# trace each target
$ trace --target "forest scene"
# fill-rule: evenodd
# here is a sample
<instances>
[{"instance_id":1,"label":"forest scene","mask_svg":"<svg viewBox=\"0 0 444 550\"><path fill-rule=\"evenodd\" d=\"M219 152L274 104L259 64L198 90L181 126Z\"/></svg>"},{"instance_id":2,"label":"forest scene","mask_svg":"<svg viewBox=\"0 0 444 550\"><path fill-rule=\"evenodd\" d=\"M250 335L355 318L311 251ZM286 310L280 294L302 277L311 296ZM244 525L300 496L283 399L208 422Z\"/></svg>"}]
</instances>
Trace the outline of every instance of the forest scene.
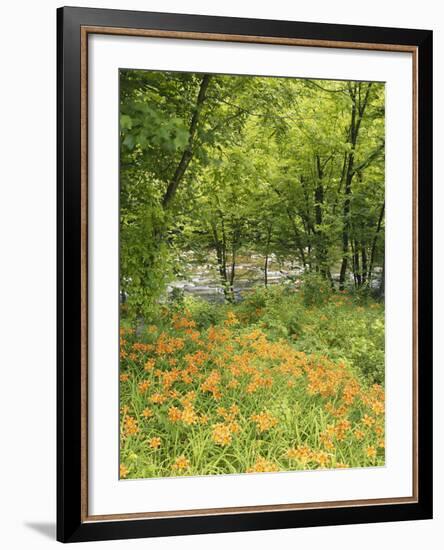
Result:
<instances>
[{"instance_id":1,"label":"forest scene","mask_svg":"<svg viewBox=\"0 0 444 550\"><path fill-rule=\"evenodd\" d=\"M126 69L120 71L120 479L252 473L383 466L385 462L384 391L385 92L384 83L150 71Z\"/></svg>"}]
</instances>

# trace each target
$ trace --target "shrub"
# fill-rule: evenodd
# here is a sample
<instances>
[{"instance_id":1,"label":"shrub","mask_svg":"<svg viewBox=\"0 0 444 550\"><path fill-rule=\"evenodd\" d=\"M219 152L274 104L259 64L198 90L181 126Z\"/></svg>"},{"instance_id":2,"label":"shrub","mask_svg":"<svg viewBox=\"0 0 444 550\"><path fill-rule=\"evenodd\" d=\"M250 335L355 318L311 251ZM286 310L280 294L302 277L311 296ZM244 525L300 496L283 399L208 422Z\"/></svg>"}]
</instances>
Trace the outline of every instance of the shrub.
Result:
<instances>
[{"instance_id":1,"label":"shrub","mask_svg":"<svg viewBox=\"0 0 444 550\"><path fill-rule=\"evenodd\" d=\"M242 303L240 307L242 313L242 317L250 322L255 322L260 321L261 326L266 327L270 332L270 336L274 338L291 336L300 332L301 328L301 324L302 310L298 294L292 289L282 286L271 286L258 288L251 292Z\"/></svg>"},{"instance_id":2,"label":"shrub","mask_svg":"<svg viewBox=\"0 0 444 550\"><path fill-rule=\"evenodd\" d=\"M301 293L305 306L320 306L331 296L332 292L331 284L328 280L317 273L306 272L302 277L302 282Z\"/></svg>"},{"instance_id":3,"label":"shrub","mask_svg":"<svg viewBox=\"0 0 444 550\"><path fill-rule=\"evenodd\" d=\"M367 381L373 383L384 384L385 370L384 333L384 324L380 319L376 319L372 324L368 333L364 335L352 339L351 346L350 356L354 365L361 373Z\"/></svg>"},{"instance_id":4,"label":"shrub","mask_svg":"<svg viewBox=\"0 0 444 550\"><path fill-rule=\"evenodd\" d=\"M183 308L190 313L190 315L196 323L199 328L203 329L207 328L211 325L216 325L224 318L226 307L212 303L197 297L185 296L183 299Z\"/></svg>"}]
</instances>

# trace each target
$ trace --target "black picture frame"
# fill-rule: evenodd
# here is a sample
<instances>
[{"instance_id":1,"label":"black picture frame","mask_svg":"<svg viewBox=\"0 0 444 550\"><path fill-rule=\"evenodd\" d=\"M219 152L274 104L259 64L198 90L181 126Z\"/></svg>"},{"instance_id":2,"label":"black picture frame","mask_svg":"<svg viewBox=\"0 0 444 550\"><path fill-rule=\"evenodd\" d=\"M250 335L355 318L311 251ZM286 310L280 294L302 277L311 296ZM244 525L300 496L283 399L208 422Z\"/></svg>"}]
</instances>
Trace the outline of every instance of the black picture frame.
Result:
<instances>
[{"instance_id":1,"label":"black picture frame","mask_svg":"<svg viewBox=\"0 0 444 550\"><path fill-rule=\"evenodd\" d=\"M57 10L57 42L58 144L57 157L58 201L57 205L58 221L58 309L57 454L57 540L69 542L223 532L426 519L432 518L432 31L419 30L250 19L68 7ZM81 28L86 27L136 29L294 39L313 41L344 42L379 45L401 45L415 47L417 54L417 218L417 355L419 359L417 378L417 424L418 490L415 502L334 507L316 507L311 509L264 511L152 518L89 521L82 511L82 489L85 485L85 475L82 469L82 440L85 436L82 421L82 390L81 377L82 349L85 344L82 329L82 247L81 182L82 178L81 71Z\"/></svg>"}]
</instances>

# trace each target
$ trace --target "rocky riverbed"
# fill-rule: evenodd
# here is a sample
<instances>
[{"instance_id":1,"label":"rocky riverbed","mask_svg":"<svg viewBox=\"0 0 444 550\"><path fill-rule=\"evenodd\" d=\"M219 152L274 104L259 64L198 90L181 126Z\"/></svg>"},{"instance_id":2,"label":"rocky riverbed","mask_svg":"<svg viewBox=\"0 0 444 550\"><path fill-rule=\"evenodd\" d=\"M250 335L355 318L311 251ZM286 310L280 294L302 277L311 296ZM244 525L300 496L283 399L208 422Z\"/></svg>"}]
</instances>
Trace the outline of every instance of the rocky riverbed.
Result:
<instances>
[{"instance_id":1,"label":"rocky riverbed","mask_svg":"<svg viewBox=\"0 0 444 550\"><path fill-rule=\"evenodd\" d=\"M173 293L175 289L181 291L186 295L196 296L211 302L224 302L223 284L219 275L215 259L209 258L208 263L200 264L190 261L186 263L183 276L170 283L167 289L169 294ZM264 257L253 254L240 257L235 269L235 275L233 287L236 300L241 300L243 292L247 291L257 286L263 286L265 280ZM267 284L272 285L286 282L290 284L297 281L303 270L299 267L287 262L279 262L274 255L269 258L267 273Z\"/></svg>"}]
</instances>

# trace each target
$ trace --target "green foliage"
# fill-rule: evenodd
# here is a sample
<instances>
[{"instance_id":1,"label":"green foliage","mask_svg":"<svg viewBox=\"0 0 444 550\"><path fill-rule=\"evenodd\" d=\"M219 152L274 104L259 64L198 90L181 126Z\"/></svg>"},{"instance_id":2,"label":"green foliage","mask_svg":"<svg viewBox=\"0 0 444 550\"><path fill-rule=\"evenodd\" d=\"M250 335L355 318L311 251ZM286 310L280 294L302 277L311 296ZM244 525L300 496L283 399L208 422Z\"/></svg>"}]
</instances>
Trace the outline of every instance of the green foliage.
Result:
<instances>
[{"instance_id":1,"label":"green foliage","mask_svg":"<svg viewBox=\"0 0 444 550\"><path fill-rule=\"evenodd\" d=\"M121 456L130 478L181 475L170 459L187 457L186 473L205 474L234 473L271 467L283 470L322 467L325 459L330 466L383 465L384 305L373 298L375 278L384 270L384 84L131 70L120 70L120 273L122 342L121 347ZM173 283L190 279L220 287L224 303L210 303L176 288ZM236 431L226 435L227 445L219 446L214 430L225 430L219 408L238 404ZM278 421L270 430L259 431L251 416L265 411ZM302 461L285 453L297 446L309 446L312 454ZM330 447L324 447L325 439L332 429L339 429ZM189 421L177 422L175 408L186 411ZM325 373L333 374L329 382L321 379ZM359 388L356 399L348 394Z\"/></svg>"},{"instance_id":2,"label":"green foliage","mask_svg":"<svg viewBox=\"0 0 444 550\"><path fill-rule=\"evenodd\" d=\"M121 148L121 289L128 294L128 309L138 315L151 309L180 265L179 250L202 255L215 252L221 283L228 301L232 301L237 259L243 250L269 257L272 253L282 261L295 262L308 272L304 294L308 305L317 303L323 286L318 277L330 280L332 270L346 261L345 273L352 269L356 288L366 288L375 268L383 260L384 153L384 86L379 84L311 81L306 80L122 70L120 74L121 95L120 118ZM346 238L347 250L342 250Z\"/></svg>"},{"instance_id":3,"label":"green foliage","mask_svg":"<svg viewBox=\"0 0 444 550\"><path fill-rule=\"evenodd\" d=\"M307 272L301 278L302 283L301 292L303 299L305 305L309 307L314 306L318 306L325 302L325 300L329 298L332 293L331 283L324 277L317 273Z\"/></svg>"},{"instance_id":4,"label":"green foliage","mask_svg":"<svg viewBox=\"0 0 444 550\"><path fill-rule=\"evenodd\" d=\"M362 377L370 383L384 384L384 310L382 305L368 297L364 305L355 306L356 294L332 293L329 287L325 289L320 278L322 292L318 292L316 302L307 306L306 297L302 291L296 292L287 287L278 286L266 288L257 288L245 294L243 300L235 306L237 315L245 323L256 326L266 331L271 340L290 339L295 347L306 353L322 353L336 360L343 360ZM220 324L232 306L223 306L197 298L182 295L180 300L172 302L172 311L179 313L188 312L200 330ZM310 280L320 280L314 277Z\"/></svg>"},{"instance_id":5,"label":"green foliage","mask_svg":"<svg viewBox=\"0 0 444 550\"><path fill-rule=\"evenodd\" d=\"M132 478L184 475L201 475L261 471L262 466L280 470L370 466L384 465L383 435L384 429L382 388L374 387L376 363L383 377L383 358L376 351L383 349L384 313L380 304L370 301L366 307L356 306L352 297L345 293L332 295L316 307L307 308L300 292L278 287L251 292L237 305L222 306L197 299L182 298L179 309L173 302L154 323L142 331L132 330L127 322L122 325L121 400L121 462L126 468L125 475ZM290 456L288 451L308 448L310 455L307 461ZM265 430L259 430L254 417L264 411ZM351 401L344 401L349 381L356 388ZM297 315L298 331L289 336L293 315ZM182 470L175 469L174 464L182 456L187 466ZM217 383L204 385L215 372L221 373ZM223 416L234 404L237 408L231 419ZM317 381L317 377L332 371L334 378ZM169 375L174 382L172 386L165 385ZM192 374L183 378L176 375L188 371ZM223 439L214 439L218 429Z\"/></svg>"},{"instance_id":6,"label":"green foliage","mask_svg":"<svg viewBox=\"0 0 444 550\"><path fill-rule=\"evenodd\" d=\"M266 328L272 339L294 337L301 329L302 309L302 305L298 296L288 288L281 286L273 286L275 287L262 288L256 289L247 295L239 307L242 316L252 321L259 323L259 326Z\"/></svg>"},{"instance_id":7,"label":"green foliage","mask_svg":"<svg viewBox=\"0 0 444 550\"><path fill-rule=\"evenodd\" d=\"M384 343L385 333L383 320L378 318L372 323L366 324L366 332L362 331L360 335L350 339L350 358L353 364L363 375L368 381L380 384L384 384L385 374L385 362Z\"/></svg>"},{"instance_id":8,"label":"green foliage","mask_svg":"<svg viewBox=\"0 0 444 550\"><path fill-rule=\"evenodd\" d=\"M127 297L126 305L132 316L140 315L146 318L151 318L158 306L159 299L165 291L165 286L172 274L172 260L167 242L163 239L158 239L159 233L165 232L165 216L163 211L158 205L153 197L151 201L132 205L121 204L120 244L120 280L121 290Z\"/></svg>"},{"instance_id":9,"label":"green foliage","mask_svg":"<svg viewBox=\"0 0 444 550\"><path fill-rule=\"evenodd\" d=\"M303 327L299 335L298 342L302 349L309 349L316 353L325 353L334 360L343 359L362 377L369 382L384 384L385 361L384 350L384 309L381 304L370 299L365 306L356 306L353 295L345 294L334 294L321 305L305 310Z\"/></svg>"},{"instance_id":10,"label":"green foliage","mask_svg":"<svg viewBox=\"0 0 444 550\"><path fill-rule=\"evenodd\" d=\"M266 330L272 340L283 338L290 339L298 349L307 353L322 353L335 360L343 360L362 377L370 383L384 384L385 359L384 352L384 309L382 304L366 295L365 304L361 301L358 293L358 305L356 293L333 293L329 285L319 276L305 277L302 289L296 292L287 287L277 286L266 289L259 288L247 294L242 302L237 307L241 318ZM310 294L306 295L306 285L310 290Z\"/></svg>"},{"instance_id":11,"label":"green foliage","mask_svg":"<svg viewBox=\"0 0 444 550\"><path fill-rule=\"evenodd\" d=\"M210 326L219 324L226 315L226 308L198 298L190 297L185 297L183 304L183 311L189 312L190 315L196 323L197 327L201 330L206 329Z\"/></svg>"}]
</instances>

